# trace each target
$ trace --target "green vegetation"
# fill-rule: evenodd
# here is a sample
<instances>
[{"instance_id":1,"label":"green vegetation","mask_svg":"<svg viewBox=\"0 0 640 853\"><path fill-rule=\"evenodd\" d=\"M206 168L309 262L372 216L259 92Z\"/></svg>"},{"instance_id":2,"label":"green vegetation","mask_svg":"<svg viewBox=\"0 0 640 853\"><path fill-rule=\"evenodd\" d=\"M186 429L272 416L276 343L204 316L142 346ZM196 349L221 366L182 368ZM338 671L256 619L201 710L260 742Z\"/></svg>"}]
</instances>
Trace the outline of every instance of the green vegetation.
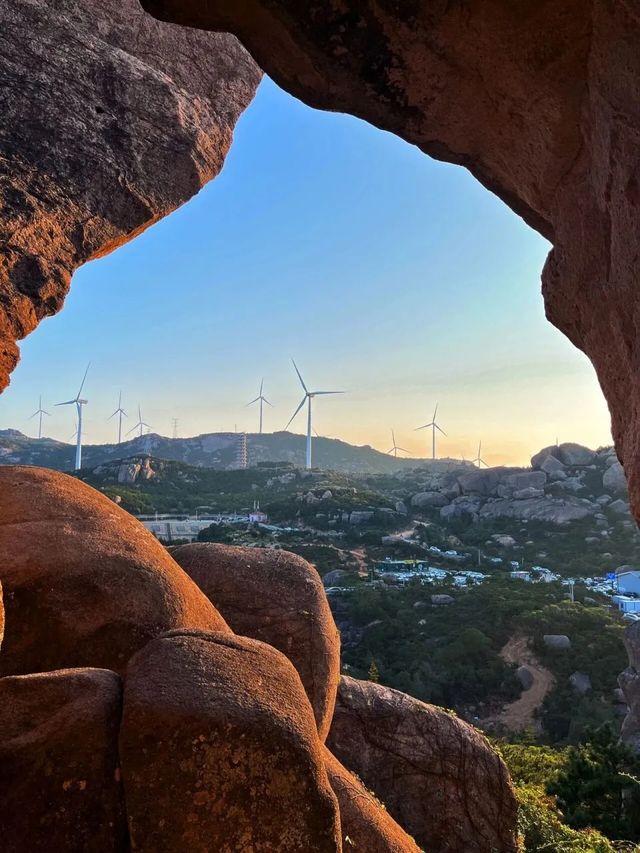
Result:
<instances>
[{"instance_id":1,"label":"green vegetation","mask_svg":"<svg viewBox=\"0 0 640 853\"><path fill-rule=\"evenodd\" d=\"M395 589L360 586L340 597L340 611L360 632L360 641L343 649L343 662L353 676L366 678L371 659L375 659L381 682L432 703L452 707L468 718L487 716L492 708L514 699L521 691L511 666L498 653L511 637L519 633L531 637L534 652L555 677L555 685L545 700L541 716L544 734L550 743L577 742L586 725L614 720L613 692L618 674L627 664L622 639L623 627L617 612L598 606L565 600L566 591L559 583L528 584L497 575L481 585L462 590L448 585L423 586L417 583ZM548 650L542 642L543 634L567 634L573 643L568 651ZM569 686L568 677L576 670L587 674L593 689L582 696ZM431 607L430 595L443 593L454 596L454 605Z\"/></svg>"}]
</instances>

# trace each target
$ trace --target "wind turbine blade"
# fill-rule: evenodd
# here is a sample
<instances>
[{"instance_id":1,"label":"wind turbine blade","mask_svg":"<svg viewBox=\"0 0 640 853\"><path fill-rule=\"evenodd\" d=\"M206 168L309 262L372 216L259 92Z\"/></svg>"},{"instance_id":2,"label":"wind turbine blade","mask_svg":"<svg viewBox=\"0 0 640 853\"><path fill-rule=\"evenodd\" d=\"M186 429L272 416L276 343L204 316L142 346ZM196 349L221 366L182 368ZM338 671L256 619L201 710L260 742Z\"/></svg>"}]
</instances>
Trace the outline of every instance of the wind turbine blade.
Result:
<instances>
[{"instance_id":1,"label":"wind turbine blade","mask_svg":"<svg viewBox=\"0 0 640 853\"><path fill-rule=\"evenodd\" d=\"M294 360L292 358L292 362L301 384L305 392L305 394L308 394L308 390L305 384Z\"/></svg>"},{"instance_id":2,"label":"wind turbine blade","mask_svg":"<svg viewBox=\"0 0 640 853\"><path fill-rule=\"evenodd\" d=\"M139 423L135 425L126 433L128 435L133 432L139 428L141 424Z\"/></svg>"},{"instance_id":3,"label":"wind turbine blade","mask_svg":"<svg viewBox=\"0 0 640 853\"><path fill-rule=\"evenodd\" d=\"M109 420L115 416L119 413L119 410L116 410L106 419Z\"/></svg>"},{"instance_id":4,"label":"wind turbine blade","mask_svg":"<svg viewBox=\"0 0 640 853\"><path fill-rule=\"evenodd\" d=\"M439 403L436 403L435 409L434 410L434 414L432 420L434 422L435 422Z\"/></svg>"},{"instance_id":5,"label":"wind turbine blade","mask_svg":"<svg viewBox=\"0 0 640 853\"><path fill-rule=\"evenodd\" d=\"M88 372L90 366L90 362L89 362L85 371L81 384L80 388L77 395L77 398L79 398L82 392Z\"/></svg>"},{"instance_id":6,"label":"wind turbine blade","mask_svg":"<svg viewBox=\"0 0 640 853\"><path fill-rule=\"evenodd\" d=\"M264 380L262 379L260 384L259 397L261 397L263 392L263 384Z\"/></svg>"},{"instance_id":7,"label":"wind turbine blade","mask_svg":"<svg viewBox=\"0 0 640 853\"><path fill-rule=\"evenodd\" d=\"M387 455L390 455L397 449L394 445L388 452L387 450Z\"/></svg>"},{"instance_id":8,"label":"wind turbine blade","mask_svg":"<svg viewBox=\"0 0 640 853\"><path fill-rule=\"evenodd\" d=\"M343 391L313 391L315 392L311 392L311 396L326 395L343 394L347 392Z\"/></svg>"},{"instance_id":9,"label":"wind turbine blade","mask_svg":"<svg viewBox=\"0 0 640 853\"><path fill-rule=\"evenodd\" d=\"M285 430L288 429L288 428L297 415L304 405L307 399L307 395L306 393L301 402L290 419L285 428Z\"/></svg>"},{"instance_id":10,"label":"wind turbine blade","mask_svg":"<svg viewBox=\"0 0 640 853\"><path fill-rule=\"evenodd\" d=\"M270 406L273 407L273 405L267 398L263 397L261 397L262 400Z\"/></svg>"},{"instance_id":11,"label":"wind turbine blade","mask_svg":"<svg viewBox=\"0 0 640 853\"><path fill-rule=\"evenodd\" d=\"M42 414L47 415L45 416L50 416L50 412L49 414L46 410L40 410Z\"/></svg>"},{"instance_id":12,"label":"wind turbine blade","mask_svg":"<svg viewBox=\"0 0 640 853\"><path fill-rule=\"evenodd\" d=\"M122 409L120 408L119 410L124 417L127 418L128 416L126 412Z\"/></svg>"},{"instance_id":13,"label":"wind turbine blade","mask_svg":"<svg viewBox=\"0 0 640 853\"><path fill-rule=\"evenodd\" d=\"M429 423L414 429L414 431L418 431L423 429L432 427L434 425L431 423Z\"/></svg>"},{"instance_id":14,"label":"wind turbine blade","mask_svg":"<svg viewBox=\"0 0 640 853\"><path fill-rule=\"evenodd\" d=\"M74 404L76 403L76 399L72 399L74 400L65 401L57 404L53 404L56 406L69 405Z\"/></svg>"},{"instance_id":15,"label":"wind turbine blade","mask_svg":"<svg viewBox=\"0 0 640 853\"><path fill-rule=\"evenodd\" d=\"M35 412L27 419L31 419L40 413L39 410Z\"/></svg>"},{"instance_id":16,"label":"wind turbine blade","mask_svg":"<svg viewBox=\"0 0 640 853\"><path fill-rule=\"evenodd\" d=\"M408 455L409 451L403 448L399 447L396 448L396 449L406 453L407 453Z\"/></svg>"},{"instance_id":17,"label":"wind turbine blade","mask_svg":"<svg viewBox=\"0 0 640 853\"><path fill-rule=\"evenodd\" d=\"M256 398L250 401L245 405L248 406L249 406L259 401L260 399L260 397L256 397Z\"/></svg>"},{"instance_id":18,"label":"wind turbine blade","mask_svg":"<svg viewBox=\"0 0 640 853\"><path fill-rule=\"evenodd\" d=\"M433 424L437 430L439 430L440 433L445 436L447 435L437 424Z\"/></svg>"}]
</instances>

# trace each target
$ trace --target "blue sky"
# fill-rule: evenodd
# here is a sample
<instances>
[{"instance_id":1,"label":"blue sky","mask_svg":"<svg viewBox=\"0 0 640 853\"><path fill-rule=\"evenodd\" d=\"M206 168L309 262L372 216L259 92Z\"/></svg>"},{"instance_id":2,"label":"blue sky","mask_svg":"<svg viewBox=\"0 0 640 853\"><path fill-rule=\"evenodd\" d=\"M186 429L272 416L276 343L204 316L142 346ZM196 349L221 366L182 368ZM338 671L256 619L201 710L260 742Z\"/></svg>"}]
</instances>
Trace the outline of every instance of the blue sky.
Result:
<instances>
[{"instance_id":1,"label":"blue sky","mask_svg":"<svg viewBox=\"0 0 640 853\"><path fill-rule=\"evenodd\" d=\"M67 441L74 429L71 408L53 409L51 404L74 395L88 360L86 442L114 440L115 423L106 421L122 388L125 409L134 417L139 401L146 421L159 433L171 434L171 418L179 417L179 434L257 428L257 412L245 407L264 375L265 393L275 405L265 413L266 430L284 428L301 394L290 360L293 355L310 387L345 389L349 394L318 401L315 424L319 433L388 450L392 426L399 444L422 456L429 437L413 428L429 420L437 400L446 437L440 443L441 453L472 455L480 439L487 462L526 462L532 452L558 438L596 446L610 441L608 413L589 361L544 319L539 276L549 245L462 169L431 160L415 148L352 117L310 110L265 79L254 101L240 120L223 173L179 210L106 258L87 264L76 273L65 308L22 343L22 361L0 403L0 425L33 433L35 421L27 421L40 393L52 416L46 423L46 434ZM305 430L302 414L291 429Z\"/></svg>"}]
</instances>

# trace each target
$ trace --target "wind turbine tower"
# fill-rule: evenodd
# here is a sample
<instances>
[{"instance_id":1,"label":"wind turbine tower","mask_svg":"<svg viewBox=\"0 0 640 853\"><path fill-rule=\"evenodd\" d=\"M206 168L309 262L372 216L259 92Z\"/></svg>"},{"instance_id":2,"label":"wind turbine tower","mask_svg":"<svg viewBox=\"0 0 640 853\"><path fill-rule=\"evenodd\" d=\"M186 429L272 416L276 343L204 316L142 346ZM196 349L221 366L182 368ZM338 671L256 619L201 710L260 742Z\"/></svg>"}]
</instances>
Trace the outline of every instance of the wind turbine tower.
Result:
<instances>
[{"instance_id":1,"label":"wind turbine tower","mask_svg":"<svg viewBox=\"0 0 640 853\"><path fill-rule=\"evenodd\" d=\"M487 469L489 467L486 462L482 459L481 454L481 440L479 444L477 456L474 459L470 460L473 464L477 464L477 467L480 468L483 466Z\"/></svg>"},{"instance_id":2,"label":"wind turbine tower","mask_svg":"<svg viewBox=\"0 0 640 853\"><path fill-rule=\"evenodd\" d=\"M75 466L74 470L80 470L82 462L82 407L89 402L81 397L82 392L85 382L90 364L89 362L86 369L78 392L75 398L56 404L57 406L68 405L75 405L77 413L76 447L75 462Z\"/></svg>"},{"instance_id":3,"label":"wind turbine tower","mask_svg":"<svg viewBox=\"0 0 640 853\"><path fill-rule=\"evenodd\" d=\"M308 408L307 413L306 461L306 468L311 470L312 464L312 399L317 396L324 395L331 395L345 393L342 391L309 391L297 367L296 363L292 360L293 365L304 392L304 395L299 405L293 414L285 429L288 429L289 426L306 403Z\"/></svg>"},{"instance_id":4,"label":"wind turbine tower","mask_svg":"<svg viewBox=\"0 0 640 853\"><path fill-rule=\"evenodd\" d=\"M409 454L407 450L400 447L396 445L394 430L392 428L392 448L388 451L388 455L393 454L397 458L398 451Z\"/></svg>"},{"instance_id":5,"label":"wind turbine tower","mask_svg":"<svg viewBox=\"0 0 640 853\"><path fill-rule=\"evenodd\" d=\"M247 404L247 407L259 401L259 434L262 434L263 430L263 403L267 403L270 407L272 405L267 398L263 396L263 384L264 380L261 380L259 392L258 396Z\"/></svg>"},{"instance_id":6,"label":"wind turbine tower","mask_svg":"<svg viewBox=\"0 0 640 853\"><path fill-rule=\"evenodd\" d=\"M436 460L436 431L439 431L442 435L446 436L446 434L438 424L436 420L438 404L436 404L431 422L417 428L416 431L428 428L432 429L432 459Z\"/></svg>"},{"instance_id":7,"label":"wind turbine tower","mask_svg":"<svg viewBox=\"0 0 640 853\"><path fill-rule=\"evenodd\" d=\"M38 439L41 439L42 435L42 421L43 415L49 416L49 413L42 408L42 399L40 395L38 409L31 415L29 419L39 416Z\"/></svg>"},{"instance_id":8,"label":"wind turbine tower","mask_svg":"<svg viewBox=\"0 0 640 853\"><path fill-rule=\"evenodd\" d=\"M139 419L138 421L127 434L128 435L138 429L140 430L139 437L143 437L144 428L151 429L150 425L143 421L141 413L140 403L138 409L139 415Z\"/></svg>"},{"instance_id":9,"label":"wind turbine tower","mask_svg":"<svg viewBox=\"0 0 640 853\"><path fill-rule=\"evenodd\" d=\"M123 409L121 404L122 400L122 393L120 390L118 405L117 409L109 416L108 420L109 420L117 415L118 417L118 444L120 444L122 439L122 421L123 417L127 417L126 413Z\"/></svg>"}]
</instances>

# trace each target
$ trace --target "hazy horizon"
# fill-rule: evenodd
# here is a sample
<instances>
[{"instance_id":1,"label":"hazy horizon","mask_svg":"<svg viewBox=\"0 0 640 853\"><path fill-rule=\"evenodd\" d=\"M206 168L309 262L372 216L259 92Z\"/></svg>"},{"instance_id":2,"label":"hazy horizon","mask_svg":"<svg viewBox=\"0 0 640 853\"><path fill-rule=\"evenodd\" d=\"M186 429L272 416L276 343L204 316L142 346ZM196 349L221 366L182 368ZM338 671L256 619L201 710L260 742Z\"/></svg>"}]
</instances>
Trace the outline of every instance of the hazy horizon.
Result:
<instances>
[{"instance_id":1,"label":"hazy horizon","mask_svg":"<svg viewBox=\"0 0 640 853\"><path fill-rule=\"evenodd\" d=\"M108 420L122 388L127 430L136 422L138 401L152 431L171 436L171 418L179 417L179 436L225 431L257 432L258 408L244 405L256 396L261 378L274 408L265 407L265 431L282 431L301 398L301 390L290 360L294 356L309 387L346 390L346 395L318 399L313 423L320 435L388 451L393 427L398 443L416 457L430 456L430 433L413 431L430 420L437 401L444 435L438 438L438 456L473 457L481 440L488 464L527 464L532 453L557 441L576 441L592 447L611 443L608 411L589 360L545 320L539 278L549 245L463 169L434 161L395 137L348 116L311 110L266 80L240 122L223 173L190 202L111 255L86 265L77 272L64 310L21 343L22 359L0 404L0 427L37 435L37 419L28 420L40 396L52 417L45 419L44 434L69 443L74 429L73 407L55 409L53 404L75 396L88 360L92 362L86 384L85 443L114 442L116 423ZM289 431L304 430L302 412Z\"/></svg>"}]
</instances>

